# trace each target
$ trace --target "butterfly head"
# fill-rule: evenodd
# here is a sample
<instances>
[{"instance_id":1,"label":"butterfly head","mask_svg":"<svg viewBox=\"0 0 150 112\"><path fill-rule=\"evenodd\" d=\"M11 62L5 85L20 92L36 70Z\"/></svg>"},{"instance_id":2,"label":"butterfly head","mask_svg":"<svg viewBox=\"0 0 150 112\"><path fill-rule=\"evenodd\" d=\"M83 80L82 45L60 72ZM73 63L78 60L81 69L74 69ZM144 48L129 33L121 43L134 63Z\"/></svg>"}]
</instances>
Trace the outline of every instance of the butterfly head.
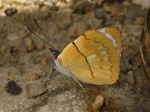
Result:
<instances>
[{"instance_id":1,"label":"butterfly head","mask_svg":"<svg viewBox=\"0 0 150 112\"><path fill-rule=\"evenodd\" d=\"M58 55L59 57L60 52L59 51L52 48L49 48L55 59L57 59Z\"/></svg>"}]
</instances>

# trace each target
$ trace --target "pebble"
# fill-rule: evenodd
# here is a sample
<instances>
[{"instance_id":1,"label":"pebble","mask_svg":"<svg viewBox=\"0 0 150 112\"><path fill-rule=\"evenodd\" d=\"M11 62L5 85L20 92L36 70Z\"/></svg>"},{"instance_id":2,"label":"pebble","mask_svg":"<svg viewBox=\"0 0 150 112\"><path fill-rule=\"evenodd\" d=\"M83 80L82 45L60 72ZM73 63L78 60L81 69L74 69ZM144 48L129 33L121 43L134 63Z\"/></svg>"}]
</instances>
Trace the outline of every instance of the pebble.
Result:
<instances>
[{"instance_id":1,"label":"pebble","mask_svg":"<svg viewBox=\"0 0 150 112\"><path fill-rule=\"evenodd\" d=\"M127 74L127 77L126 78L129 84L134 84L135 82L134 72L133 71L129 71Z\"/></svg>"},{"instance_id":2,"label":"pebble","mask_svg":"<svg viewBox=\"0 0 150 112\"><path fill-rule=\"evenodd\" d=\"M111 12L114 18L117 19L119 14L119 9L116 7L115 6L112 10L112 12Z\"/></svg>"},{"instance_id":3,"label":"pebble","mask_svg":"<svg viewBox=\"0 0 150 112\"><path fill-rule=\"evenodd\" d=\"M40 10L42 12L46 11L50 8L44 5L41 7L39 5L35 5L37 6L33 9L36 10Z\"/></svg>"},{"instance_id":4,"label":"pebble","mask_svg":"<svg viewBox=\"0 0 150 112\"><path fill-rule=\"evenodd\" d=\"M37 46L38 50L43 50L45 48L45 44L43 43L39 43Z\"/></svg>"},{"instance_id":5,"label":"pebble","mask_svg":"<svg viewBox=\"0 0 150 112\"><path fill-rule=\"evenodd\" d=\"M143 25L134 25L134 28L132 28L132 32L130 32L130 35L132 35L136 37L139 37L140 38L142 34L143 29Z\"/></svg>"},{"instance_id":6,"label":"pebble","mask_svg":"<svg viewBox=\"0 0 150 112\"><path fill-rule=\"evenodd\" d=\"M101 19L105 19L105 13L103 9L98 8L98 10L97 8L94 12L96 18Z\"/></svg>"},{"instance_id":7,"label":"pebble","mask_svg":"<svg viewBox=\"0 0 150 112\"><path fill-rule=\"evenodd\" d=\"M125 1L122 3L124 7L129 7L130 5L129 1Z\"/></svg>"},{"instance_id":8,"label":"pebble","mask_svg":"<svg viewBox=\"0 0 150 112\"><path fill-rule=\"evenodd\" d=\"M42 77L42 74L36 73L32 71L28 71L27 75L25 75L31 79L38 80Z\"/></svg>"},{"instance_id":9,"label":"pebble","mask_svg":"<svg viewBox=\"0 0 150 112\"><path fill-rule=\"evenodd\" d=\"M11 46L11 53L19 51L19 50L21 46L17 45L13 46Z\"/></svg>"},{"instance_id":10,"label":"pebble","mask_svg":"<svg viewBox=\"0 0 150 112\"><path fill-rule=\"evenodd\" d=\"M7 46L1 46L0 48L0 52L3 53L5 53L7 49Z\"/></svg>"},{"instance_id":11,"label":"pebble","mask_svg":"<svg viewBox=\"0 0 150 112\"><path fill-rule=\"evenodd\" d=\"M50 2L45 1L43 4L44 5L51 8L52 7L54 7L52 3Z\"/></svg>"},{"instance_id":12,"label":"pebble","mask_svg":"<svg viewBox=\"0 0 150 112\"><path fill-rule=\"evenodd\" d=\"M71 2L73 0L66 0L66 2Z\"/></svg>"},{"instance_id":13,"label":"pebble","mask_svg":"<svg viewBox=\"0 0 150 112\"><path fill-rule=\"evenodd\" d=\"M93 111L96 112L100 112L101 109L104 103L104 97L100 95L98 95L95 99L94 103L92 105Z\"/></svg>"},{"instance_id":14,"label":"pebble","mask_svg":"<svg viewBox=\"0 0 150 112\"><path fill-rule=\"evenodd\" d=\"M133 3L137 4L142 6L142 9L146 9L144 8L149 9L150 5L150 0L132 0Z\"/></svg>"},{"instance_id":15,"label":"pebble","mask_svg":"<svg viewBox=\"0 0 150 112\"><path fill-rule=\"evenodd\" d=\"M25 3L23 2L27 0L13 0L13 3L18 4L20 4Z\"/></svg>"},{"instance_id":16,"label":"pebble","mask_svg":"<svg viewBox=\"0 0 150 112\"><path fill-rule=\"evenodd\" d=\"M6 16L11 16L17 13L17 9L15 8L7 8L4 12Z\"/></svg>"},{"instance_id":17,"label":"pebble","mask_svg":"<svg viewBox=\"0 0 150 112\"><path fill-rule=\"evenodd\" d=\"M60 8L64 8L66 5L66 3L64 2L58 1L58 3L57 1L55 5Z\"/></svg>"},{"instance_id":18,"label":"pebble","mask_svg":"<svg viewBox=\"0 0 150 112\"><path fill-rule=\"evenodd\" d=\"M19 39L19 34L18 36L17 32L13 32L7 35L7 37L8 40L15 40Z\"/></svg>"},{"instance_id":19,"label":"pebble","mask_svg":"<svg viewBox=\"0 0 150 112\"><path fill-rule=\"evenodd\" d=\"M137 31L139 30L135 31L131 34L136 37L141 37L142 33L142 30L140 31L141 30Z\"/></svg>"},{"instance_id":20,"label":"pebble","mask_svg":"<svg viewBox=\"0 0 150 112\"><path fill-rule=\"evenodd\" d=\"M128 60L128 64L133 65L134 65L134 61L132 57L129 57ZM129 38L130 38L130 37L129 36Z\"/></svg>"},{"instance_id":21,"label":"pebble","mask_svg":"<svg viewBox=\"0 0 150 112\"><path fill-rule=\"evenodd\" d=\"M0 9L3 8L3 0L0 0Z\"/></svg>"},{"instance_id":22,"label":"pebble","mask_svg":"<svg viewBox=\"0 0 150 112\"><path fill-rule=\"evenodd\" d=\"M128 37L130 35L126 32L122 32L122 37Z\"/></svg>"},{"instance_id":23,"label":"pebble","mask_svg":"<svg viewBox=\"0 0 150 112\"><path fill-rule=\"evenodd\" d=\"M5 88L6 92L10 93L12 95L17 95L21 93L22 91L22 90L18 84L17 86L17 83L13 81L9 81L6 86Z\"/></svg>"},{"instance_id":24,"label":"pebble","mask_svg":"<svg viewBox=\"0 0 150 112\"><path fill-rule=\"evenodd\" d=\"M111 11L110 6L107 5L109 4L104 4L103 7L103 9L108 13L112 12Z\"/></svg>"},{"instance_id":25,"label":"pebble","mask_svg":"<svg viewBox=\"0 0 150 112\"><path fill-rule=\"evenodd\" d=\"M95 18L90 18L88 22L91 28L91 29L95 29L95 28L99 29L103 24L104 20L103 19L99 19L94 17Z\"/></svg>"},{"instance_id":26,"label":"pebble","mask_svg":"<svg viewBox=\"0 0 150 112\"><path fill-rule=\"evenodd\" d=\"M129 35L128 31L124 29L122 29L121 33L122 37L128 37Z\"/></svg>"},{"instance_id":27,"label":"pebble","mask_svg":"<svg viewBox=\"0 0 150 112\"><path fill-rule=\"evenodd\" d=\"M49 59L45 58L41 60L41 64L45 66L47 65L48 61L48 60Z\"/></svg>"},{"instance_id":28,"label":"pebble","mask_svg":"<svg viewBox=\"0 0 150 112\"><path fill-rule=\"evenodd\" d=\"M19 31L18 31L10 33L6 36L8 40L15 40L20 39L25 37L27 33L26 34L25 30L21 30ZM5 34L6 33L2 34L5 35ZM0 35L0 37L1 37L1 36Z\"/></svg>"},{"instance_id":29,"label":"pebble","mask_svg":"<svg viewBox=\"0 0 150 112\"><path fill-rule=\"evenodd\" d=\"M27 51L31 51L35 48L34 41L30 38L26 38L25 43L26 41Z\"/></svg>"},{"instance_id":30,"label":"pebble","mask_svg":"<svg viewBox=\"0 0 150 112\"><path fill-rule=\"evenodd\" d=\"M27 34L25 30L26 29L21 29L23 30L18 31L19 38L24 38Z\"/></svg>"},{"instance_id":31,"label":"pebble","mask_svg":"<svg viewBox=\"0 0 150 112\"><path fill-rule=\"evenodd\" d=\"M45 93L46 91L47 93L47 87L46 89L45 83L41 82L36 82L28 84L27 83L26 90L28 99L29 98L37 97L38 96Z\"/></svg>"},{"instance_id":32,"label":"pebble","mask_svg":"<svg viewBox=\"0 0 150 112\"><path fill-rule=\"evenodd\" d=\"M136 24L139 25L143 25L144 23L144 18L142 17L137 17L135 21Z\"/></svg>"},{"instance_id":33,"label":"pebble","mask_svg":"<svg viewBox=\"0 0 150 112\"><path fill-rule=\"evenodd\" d=\"M36 111L39 112L50 112L49 107L48 105L45 105L41 107Z\"/></svg>"},{"instance_id":34,"label":"pebble","mask_svg":"<svg viewBox=\"0 0 150 112\"><path fill-rule=\"evenodd\" d=\"M44 5L42 4L46 1L44 0L34 0L34 4L39 5Z\"/></svg>"}]
</instances>

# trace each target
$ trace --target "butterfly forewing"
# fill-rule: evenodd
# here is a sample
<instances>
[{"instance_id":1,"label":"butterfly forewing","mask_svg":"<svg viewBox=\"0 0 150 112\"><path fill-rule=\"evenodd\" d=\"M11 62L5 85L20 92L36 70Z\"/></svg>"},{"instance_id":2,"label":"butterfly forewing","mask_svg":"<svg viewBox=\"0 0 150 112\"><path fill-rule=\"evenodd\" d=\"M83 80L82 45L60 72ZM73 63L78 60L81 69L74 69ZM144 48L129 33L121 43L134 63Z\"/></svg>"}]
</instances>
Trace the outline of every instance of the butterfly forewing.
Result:
<instances>
[{"instance_id":1,"label":"butterfly forewing","mask_svg":"<svg viewBox=\"0 0 150 112\"><path fill-rule=\"evenodd\" d=\"M61 63L63 68L69 70L77 79L87 83L98 84L96 85L107 84L111 84L115 83L118 78L119 74L119 70L120 64L119 60L121 49L122 43L121 45L120 33L118 29L113 27L108 27L98 30L94 30L86 32L81 36L73 42L68 45L63 51L59 57L60 59L61 57Z\"/></svg>"}]
</instances>

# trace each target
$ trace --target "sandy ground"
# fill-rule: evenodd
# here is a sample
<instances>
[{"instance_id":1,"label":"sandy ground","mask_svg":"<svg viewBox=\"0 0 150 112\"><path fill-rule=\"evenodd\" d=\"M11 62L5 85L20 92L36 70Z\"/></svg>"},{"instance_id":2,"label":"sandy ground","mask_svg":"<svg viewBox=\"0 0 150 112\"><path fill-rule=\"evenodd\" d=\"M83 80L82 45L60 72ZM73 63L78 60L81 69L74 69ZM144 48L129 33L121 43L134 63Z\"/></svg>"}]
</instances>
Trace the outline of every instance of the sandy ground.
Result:
<instances>
[{"instance_id":1,"label":"sandy ground","mask_svg":"<svg viewBox=\"0 0 150 112\"><path fill-rule=\"evenodd\" d=\"M0 13L0 84L0 112L101 112L150 112L149 103L150 105L150 83L145 74L140 55L139 49L141 37L146 10L137 5L133 4L131 1L125 0L116 0L111 1L107 0L103 2L99 0L92 1L84 0L78 0L74 1L70 0L38 0L34 2L31 0L22 1L16 0L7 0L0 5L1 8ZM69 78L54 70L49 80L44 81L52 64L52 58L49 50L49 46L45 44L26 28L25 25L28 25L36 34L40 36L48 42L52 42L56 48L60 51L69 43L74 40L84 32L93 29L98 29L105 26L115 26L121 29L123 46L121 58L121 68L119 80L115 84L98 86L84 83L81 82L84 88L81 88L74 80ZM36 19L48 37L48 41L44 36L32 19Z\"/></svg>"}]
</instances>

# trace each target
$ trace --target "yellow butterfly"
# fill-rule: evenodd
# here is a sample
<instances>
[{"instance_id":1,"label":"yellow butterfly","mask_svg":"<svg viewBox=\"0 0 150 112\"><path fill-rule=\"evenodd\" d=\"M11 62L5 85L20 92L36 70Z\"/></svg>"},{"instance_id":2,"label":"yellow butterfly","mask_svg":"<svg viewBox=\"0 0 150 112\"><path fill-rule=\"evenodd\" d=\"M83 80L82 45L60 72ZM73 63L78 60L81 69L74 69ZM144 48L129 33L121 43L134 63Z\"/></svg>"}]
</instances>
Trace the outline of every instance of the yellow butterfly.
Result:
<instances>
[{"instance_id":1,"label":"yellow butterfly","mask_svg":"<svg viewBox=\"0 0 150 112\"><path fill-rule=\"evenodd\" d=\"M119 76L120 66L120 59L122 47L121 36L120 31L115 27L106 27L98 30L94 30L88 31L83 34L78 38L74 41L67 45L61 53L57 50L50 44L45 41L37 35L27 26L26 27L39 38L46 43L51 47L50 50L51 52L54 56L54 63L55 63L54 67L60 72L76 80L82 88L82 85L78 82L81 81L87 83L99 85L108 84L112 84L116 82ZM35 19L34 20L38 27L41 29ZM50 70L49 76L50 76L53 66ZM43 31L41 30L43 34L47 37Z\"/></svg>"},{"instance_id":2,"label":"yellow butterfly","mask_svg":"<svg viewBox=\"0 0 150 112\"><path fill-rule=\"evenodd\" d=\"M120 66L120 59L122 46L121 37L120 31L115 27L106 27L101 29L88 31L86 32L74 41L67 45L61 53L57 50L50 48L50 50L54 56L54 58L55 68L60 72L64 74L73 78L81 85L77 80L87 83L99 85L106 84L112 84L116 82L119 76Z\"/></svg>"}]
</instances>

